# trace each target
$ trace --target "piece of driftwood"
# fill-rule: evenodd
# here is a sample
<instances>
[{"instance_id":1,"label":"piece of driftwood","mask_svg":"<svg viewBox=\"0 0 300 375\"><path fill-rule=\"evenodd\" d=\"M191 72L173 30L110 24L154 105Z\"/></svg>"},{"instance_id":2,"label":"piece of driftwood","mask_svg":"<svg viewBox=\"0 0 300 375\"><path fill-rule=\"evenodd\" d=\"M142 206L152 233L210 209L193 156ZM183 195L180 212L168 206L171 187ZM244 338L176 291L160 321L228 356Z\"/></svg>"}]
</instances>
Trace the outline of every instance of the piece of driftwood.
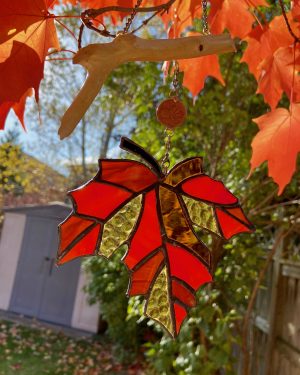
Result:
<instances>
[{"instance_id":1,"label":"piece of driftwood","mask_svg":"<svg viewBox=\"0 0 300 375\"><path fill-rule=\"evenodd\" d=\"M73 63L82 65L88 72L86 80L78 94L62 118L61 125L58 132L61 140L71 134L86 112L97 95L110 72L123 63L133 61L157 61L176 60L192 58L213 54L217 54L235 51L234 44L230 36L225 34L215 36L211 35L193 36L175 39L167 39L153 40L143 39L131 34L120 34L111 43L97 44L91 44L79 50L73 59Z\"/></svg>"}]
</instances>

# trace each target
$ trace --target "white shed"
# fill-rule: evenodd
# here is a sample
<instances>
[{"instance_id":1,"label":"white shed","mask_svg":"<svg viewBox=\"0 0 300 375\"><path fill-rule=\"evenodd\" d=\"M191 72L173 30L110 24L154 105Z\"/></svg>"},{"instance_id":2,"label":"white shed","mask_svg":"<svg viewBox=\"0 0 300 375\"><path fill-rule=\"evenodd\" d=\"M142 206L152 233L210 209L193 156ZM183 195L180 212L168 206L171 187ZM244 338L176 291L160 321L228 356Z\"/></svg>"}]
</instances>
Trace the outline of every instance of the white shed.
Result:
<instances>
[{"instance_id":1,"label":"white shed","mask_svg":"<svg viewBox=\"0 0 300 375\"><path fill-rule=\"evenodd\" d=\"M46 321L95 333L98 332L99 306L95 305L90 306L87 301L87 297L83 290L86 281L86 276L81 265L81 260L75 260L57 268L55 263L58 241L58 233L57 226L71 211L70 207L59 203L54 203L47 205L18 207L4 209L5 215L0 244L0 309L9 311Z\"/></svg>"}]
</instances>

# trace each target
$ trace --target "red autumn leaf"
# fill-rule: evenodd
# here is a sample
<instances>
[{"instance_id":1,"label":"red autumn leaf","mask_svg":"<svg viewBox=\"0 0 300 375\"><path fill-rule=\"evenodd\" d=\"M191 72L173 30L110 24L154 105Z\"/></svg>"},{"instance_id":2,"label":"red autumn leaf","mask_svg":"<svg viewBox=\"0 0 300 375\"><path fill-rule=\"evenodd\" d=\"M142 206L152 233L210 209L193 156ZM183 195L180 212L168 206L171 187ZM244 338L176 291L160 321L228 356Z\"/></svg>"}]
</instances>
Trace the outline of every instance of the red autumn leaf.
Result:
<instances>
[{"instance_id":1,"label":"red autumn leaf","mask_svg":"<svg viewBox=\"0 0 300 375\"><path fill-rule=\"evenodd\" d=\"M225 84L221 73L219 64L219 60L217 55L210 55L197 58L184 60L179 61L180 70L184 72L183 84L192 94L194 96L198 95L203 88L205 83L206 78L209 76L216 78L220 83Z\"/></svg>"},{"instance_id":2,"label":"red autumn leaf","mask_svg":"<svg viewBox=\"0 0 300 375\"><path fill-rule=\"evenodd\" d=\"M231 35L235 37L243 38L251 31L255 18L252 13L250 9L259 6L268 6L268 3L264 0L215 0L211 2L211 10L209 15L209 19L211 27L212 32L218 34L222 33L226 29L228 29Z\"/></svg>"},{"instance_id":3,"label":"red autumn leaf","mask_svg":"<svg viewBox=\"0 0 300 375\"><path fill-rule=\"evenodd\" d=\"M25 130L24 116L25 110L25 106L27 97L32 96L34 90L30 89L21 97L21 98L19 102L6 102L1 105L0 106L0 130L3 130L5 126L5 122L8 114L11 108L13 109L22 126Z\"/></svg>"},{"instance_id":4,"label":"red autumn leaf","mask_svg":"<svg viewBox=\"0 0 300 375\"><path fill-rule=\"evenodd\" d=\"M203 88L207 77L211 76L215 78L224 85L224 81L220 69L219 61L217 55L209 55L207 56L199 57L199 58L179 60L179 64L180 70L184 72L183 80L183 84L192 94L194 96L198 95ZM187 35L200 35L200 34L192 32Z\"/></svg>"},{"instance_id":5,"label":"red autumn leaf","mask_svg":"<svg viewBox=\"0 0 300 375\"><path fill-rule=\"evenodd\" d=\"M294 46L289 47L284 47L280 48L271 56L263 61L260 66L261 73L258 82L258 88L257 92L263 94L265 101L269 104L272 109L275 109L284 91L291 100L291 96L293 93L293 101L298 102L300 98L300 78L298 74L299 66L296 66L296 58L299 57L299 50L295 51L298 54L294 56Z\"/></svg>"},{"instance_id":6,"label":"red autumn leaf","mask_svg":"<svg viewBox=\"0 0 300 375\"><path fill-rule=\"evenodd\" d=\"M265 31L265 27L258 25L243 39L247 42L247 47L240 62L245 62L248 66L249 70L255 77L258 80L261 72L258 67L264 58L263 54L265 50L261 46L261 40L260 42L261 37Z\"/></svg>"},{"instance_id":7,"label":"red autumn leaf","mask_svg":"<svg viewBox=\"0 0 300 375\"><path fill-rule=\"evenodd\" d=\"M292 3L292 14L295 19L300 20L300 0L293 0Z\"/></svg>"},{"instance_id":8,"label":"red autumn leaf","mask_svg":"<svg viewBox=\"0 0 300 375\"><path fill-rule=\"evenodd\" d=\"M2 0L0 3L0 20L1 24L0 31L0 86L6 89L0 91L0 114L6 113L8 107L10 108L25 100L24 96L32 87L35 91L35 97L38 102L38 93L40 81L43 77L44 61L49 49L51 47L58 49L59 45L54 24L54 20L48 13L48 7L53 4L53 0L38 0L34 1L28 0L21 1L15 0ZM4 123L4 117L0 117L0 122Z\"/></svg>"},{"instance_id":9,"label":"red autumn leaf","mask_svg":"<svg viewBox=\"0 0 300 375\"><path fill-rule=\"evenodd\" d=\"M296 63L294 70L294 40L287 28L283 16L273 18L269 25L262 27L258 26L244 39L249 43L241 61L245 62L249 65L249 70L253 73L258 82L258 93L262 94L266 102L274 109L277 105L284 91L290 98L292 91L294 101L298 101L300 93L299 78L297 73L298 67ZM300 26L293 21L290 12L288 15L289 21L295 30ZM295 62L299 55L299 48L296 47L295 54Z\"/></svg>"},{"instance_id":10,"label":"red autumn leaf","mask_svg":"<svg viewBox=\"0 0 300 375\"><path fill-rule=\"evenodd\" d=\"M178 334L189 308L196 305L195 292L204 284L213 280L210 273L211 253L195 232L194 226L198 226L201 231L215 234L226 239L240 232L251 232L253 227L244 214L235 196L227 190L223 184L205 175L202 170L202 159L197 157L186 160L178 164L167 175L163 174L156 160L137 145L127 139L123 139L122 147L143 157L152 168L138 162L129 160L99 160L99 173L87 184L70 192L73 203L73 212L60 226L60 243L58 253L58 264L62 264L80 256L100 255L109 258L120 246L127 244L128 250L123 260L130 272L129 296L144 295L146 300L145 314L158 322L174 337Z\"/></svg>"},{"instance_id":11,"label":"red autumn leaf","mask_svg":"<svg viewBox=\"0 0 300 375\"><path fill-rule=\"evenodd\" d=\"M170 38L175 38L179 37L182 32L188 27L193 25L193 19L196 17L201 19L202 13L202 8L200 3L196 0L177 0L171 7L169 11L163 14L162 18L166 26L169 27L168 36ZM158 2L154 5L162 4ZM169 25L171 21L171 28Z\"/></svg>"},{"instance_id":12,"label":"red autumn leaf","mask_svg":"<svg viewBox=\"0 0 300 375\"><path fill-rule=\"evenodd\" d=\"M300 150L300 104L291 104L290 111L283 108L278 108L260 117L253 120L259 126L259 131L253 140L252 145L253 153L251 161L251 172L261 164L267 160L268 166L269 174L279 186L279 194L281 194L286 186L290 181L296 168L296 163L297 155Z\"/></svg>"}]
</instances>

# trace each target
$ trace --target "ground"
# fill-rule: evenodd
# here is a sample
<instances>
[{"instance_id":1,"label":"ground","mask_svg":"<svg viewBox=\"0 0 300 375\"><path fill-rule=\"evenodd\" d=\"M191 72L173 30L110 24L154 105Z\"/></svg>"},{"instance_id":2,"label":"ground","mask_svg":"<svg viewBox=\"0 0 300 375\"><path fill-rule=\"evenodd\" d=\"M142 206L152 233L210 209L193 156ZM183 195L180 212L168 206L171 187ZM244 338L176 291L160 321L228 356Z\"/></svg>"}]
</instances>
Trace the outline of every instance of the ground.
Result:
<instances>
[{"instance_id":1,"label":"ground","mask_svg":"<svg viewBox=\"0 0 300 375\"><path fill-rule=\"evenodd\" d=\"M125 366L117 362L112 355L112 346L105 337L90 338L86 337L69 337L64 333L40 326L37 328L26 326L19 323L0 320L0 375L40 375L44 374L73 375L99 375L106 374L141 375L145 373L138 364Z\"/></svg>"}]
</instances>

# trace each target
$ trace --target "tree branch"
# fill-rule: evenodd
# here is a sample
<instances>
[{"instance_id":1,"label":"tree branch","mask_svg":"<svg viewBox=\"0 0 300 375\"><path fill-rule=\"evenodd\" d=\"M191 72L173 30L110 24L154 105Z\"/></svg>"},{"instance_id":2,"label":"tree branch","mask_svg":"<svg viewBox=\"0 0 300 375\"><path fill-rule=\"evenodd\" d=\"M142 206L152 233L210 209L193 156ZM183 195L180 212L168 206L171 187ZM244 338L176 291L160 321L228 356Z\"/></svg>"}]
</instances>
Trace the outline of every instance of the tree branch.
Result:
<instances>
[{"instance_id":1,"label":"tree branch","mask_svg":"<svg viewBox=\"0 0 300 375\"><path fill-rule=\"evenodd\" d=\"M107 6L109 7L105 7L97 9L89 9L85 10L82 14L83 17L94 18L102 14L109 12L115 11L127 13L133 12L134 8L129 7L111 6ZM162 11L160 10L168 11L168 10L176 0L169 0L167 3L156 6L150 7L141 7L137 9L136 10L137 13L142 13L153 12Z\"/></svg>"},{"instance_id":2,"label":"tree branch","mask_svg":"<svg viewBox=\"0 0 300 375\"><path fill-rule=\"evenodd\" d=\"M151 17L146 20L144 20L141 26L131 32L133 33L135 32L145 25L154 17L159 13L165 14L176 0L169 0L168 2L160 5L151 7L133 8L114 6L105 7L97 9L88 9L81 13L81 19L84 25L88 28L98 33L103 36L107 37L111 37L115 38L116 34L109 32L106 28L102 23L103 29L99 29L92 24L91 19L95 19L98 16L105 13L115 11L127 13L134 11L137 13L142 13L155 12ZM81 46L81 39L79 39L77 44ZM81 37L82 32L79 36Z\"/></svg>"},{"instance_id":3,"label":"tree branch","mask_svg":"<svg viewBox=\"0 0 300 375\"><path fill-rule=\"evenodd\" d=\"M286 12L284 8L283 0L279 0L279 2L285 22L289 32L294 39L297 44L298 42L299 44L300 40L295 34L292 29L287 16Z\"/></svg>"}]
</instances>

